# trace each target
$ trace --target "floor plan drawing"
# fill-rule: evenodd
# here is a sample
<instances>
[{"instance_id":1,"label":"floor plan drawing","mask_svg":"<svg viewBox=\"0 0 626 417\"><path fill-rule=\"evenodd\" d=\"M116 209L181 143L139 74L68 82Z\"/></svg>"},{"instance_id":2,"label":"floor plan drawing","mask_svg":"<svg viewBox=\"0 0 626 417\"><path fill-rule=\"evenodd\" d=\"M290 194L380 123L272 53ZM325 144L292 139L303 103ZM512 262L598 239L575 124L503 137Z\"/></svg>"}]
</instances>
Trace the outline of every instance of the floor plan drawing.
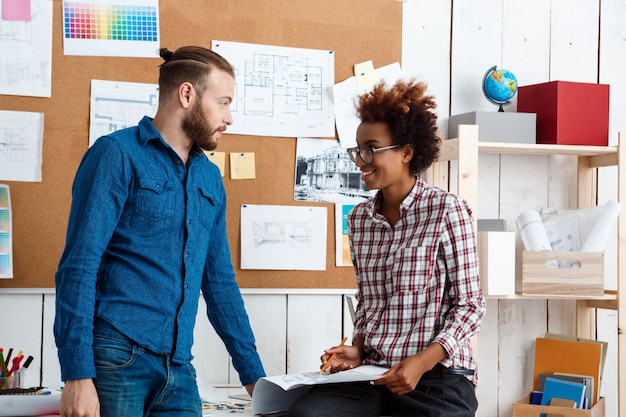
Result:
<instances>
[{"instance_id":1,"label":"floor plan drawing","mask_svg":"<svg viewBox=\"0 0 626 417\"><path fill-rule=\"evenodd\" d=\"M158 85L153 84L92 80L91 87L90 127L89 142L90 147L96 139L102 136L124 128L136 125L146 115L152 117L156 114L158 106Z\"/></svg>"},{"instance_id":2,"label":"floor plan drawing","mask_svg":"<svg viewBox=\"0 0 626 417\"><path fill-rule=\"evenodd\" d=\"M231 62L236 70L236 84L235 99L231 107L233 113L234 123L227 131L231 133L271 136L293 136L334 137L334 111L331 94L334 82L334 52L326 50L314 50L220 41L213 41L213 49Z\"/></svg>"}]
</instances>

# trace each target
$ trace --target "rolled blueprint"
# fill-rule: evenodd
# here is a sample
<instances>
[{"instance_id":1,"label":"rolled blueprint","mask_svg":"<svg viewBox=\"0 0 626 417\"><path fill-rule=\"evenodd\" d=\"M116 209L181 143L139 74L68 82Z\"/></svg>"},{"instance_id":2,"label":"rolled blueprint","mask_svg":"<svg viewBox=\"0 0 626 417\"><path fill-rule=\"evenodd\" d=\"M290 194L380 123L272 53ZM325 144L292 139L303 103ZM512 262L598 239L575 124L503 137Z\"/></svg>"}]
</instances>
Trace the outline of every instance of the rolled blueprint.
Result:
<instances>
[{"instance_id":1,"label":"rolled blueprint","mask_svg":"<svg viewBox=\"0 0 626 417\"><path fill-rule=\"evenodd\" d=\"M599 252L604 251L608 238L613 229L620 211L622 205L612 200L608 200L595 222L581 249L582 252Z\"/></svg>"},{"instance_id":2,"label":"rolled blueprint","mask_svg":"<svg viewBox=\"0 0 626 417\"><path fill-rule=\"evenodd\" d=\"M516 224L525 250L532 251L551 251L552 248L540 216L538 212L534 210L527 210L519 215L516 220Z\"/></svg>"}]
</instances>

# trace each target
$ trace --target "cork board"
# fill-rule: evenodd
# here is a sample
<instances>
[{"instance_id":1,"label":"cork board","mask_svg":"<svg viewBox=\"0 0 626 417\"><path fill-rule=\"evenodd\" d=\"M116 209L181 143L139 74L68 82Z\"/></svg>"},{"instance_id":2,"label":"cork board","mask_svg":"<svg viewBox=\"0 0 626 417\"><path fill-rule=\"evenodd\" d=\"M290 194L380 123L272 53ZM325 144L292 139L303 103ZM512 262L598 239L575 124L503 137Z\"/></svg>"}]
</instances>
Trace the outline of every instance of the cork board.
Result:
<instances>
[{"instance_id":1,"label":"cork board","mask_svg":"<svg viewBox=\"0 0 626 417\"><path fill-rule=\"evenodd\" d=\"M13 234L14 278L0 280L0 288L54 288L54 275L63 249L71 199L71 185L81 157L88 148L90 84L92 79L149 83L157 83L160 58L132 58L65 56L63 52L62 25L62 1L54 1L53 10L52 98L0 96L0 108L6 110L44 112L44 126L42 183L2 181L10 186L13 214ZM295 138L241 136L229 134L221 140L217 150L227 152L255 152L256 180L230 180L226 174L224 180L228 201L228 230L233 263L239 284L244 288L355 288L355 281L352 267L335 267L334 205L330 204L295 201L293 197L296 144ZM199 45L210 47L213 39L251 43L335 51L335 82L339 82L353 75L353 65L371 59L376 68L401 61L402 17L402 2L397 0L274 0L270 1L246 0L159 0L161 46L173 49L185 45ZM240 270L239 247L240 204L287 205L315 205L328 207L328 222L327 267L325 271Z\"/></svg>"}]
</instances>

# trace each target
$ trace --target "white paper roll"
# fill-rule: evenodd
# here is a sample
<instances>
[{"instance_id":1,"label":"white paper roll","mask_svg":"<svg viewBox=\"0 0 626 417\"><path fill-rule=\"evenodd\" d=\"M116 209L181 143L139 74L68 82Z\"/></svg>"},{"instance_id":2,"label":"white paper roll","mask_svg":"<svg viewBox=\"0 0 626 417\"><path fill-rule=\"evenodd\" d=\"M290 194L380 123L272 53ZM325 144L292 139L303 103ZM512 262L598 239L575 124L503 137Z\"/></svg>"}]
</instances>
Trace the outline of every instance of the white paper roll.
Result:
<instances>
[{"instance_id":1,"label":"white paper roll","mask_svg":"<svg viewBox=\"0 0 626 417\"><path fill-rule=\"evenodd\" d=\"M552 248L550 243L540 216L538 212L534 210L527 210L519 215L516 220L516 224L525 250L532 251L551 251Z\"/></svg>"},{"instance_id":2,"label":"white paper roll","mask_svg":"<svg viewBox=\"0 0 626 417\"><path fill-rule=\"evenodd\" d=\"M581 251L584 252L599 252L604 251L608 238L615 224L621 208L620 204L612 200L609 200L596 220L590 232L582 246Z\"/></svg>"}]
</instances>

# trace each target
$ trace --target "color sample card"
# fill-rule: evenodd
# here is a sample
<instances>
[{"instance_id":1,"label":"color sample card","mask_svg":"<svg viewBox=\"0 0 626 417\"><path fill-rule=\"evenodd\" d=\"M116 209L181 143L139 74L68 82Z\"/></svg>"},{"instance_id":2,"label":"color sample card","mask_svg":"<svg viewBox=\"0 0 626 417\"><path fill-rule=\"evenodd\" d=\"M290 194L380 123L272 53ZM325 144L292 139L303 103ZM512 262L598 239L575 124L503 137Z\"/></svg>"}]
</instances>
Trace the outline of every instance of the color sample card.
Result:
<instances>
[{"instance_id":1,"label":"color sample card","mask_svg":"<svg viewBox=\"0 0 626 417\"><path fill-rule=\"evenodd\" d=\"M12 245L12 231L11 210L10 195L8 185L0 184L0 278L13 278Z\"/></svg>"},{"instance_id":2,"label":"color sample card","mask_svg":"<svg viewBox=\"0 0 626 417\"><path fill-rule=\"evenodd\" d=\"M98 0L100 1L84 0L78 2L70 1L63 1L64 49L66 55L146 57L158 57L159 37L158 0L137 0L129 2L118 0L114 1Z\"/></svg>"}]
</instances>

